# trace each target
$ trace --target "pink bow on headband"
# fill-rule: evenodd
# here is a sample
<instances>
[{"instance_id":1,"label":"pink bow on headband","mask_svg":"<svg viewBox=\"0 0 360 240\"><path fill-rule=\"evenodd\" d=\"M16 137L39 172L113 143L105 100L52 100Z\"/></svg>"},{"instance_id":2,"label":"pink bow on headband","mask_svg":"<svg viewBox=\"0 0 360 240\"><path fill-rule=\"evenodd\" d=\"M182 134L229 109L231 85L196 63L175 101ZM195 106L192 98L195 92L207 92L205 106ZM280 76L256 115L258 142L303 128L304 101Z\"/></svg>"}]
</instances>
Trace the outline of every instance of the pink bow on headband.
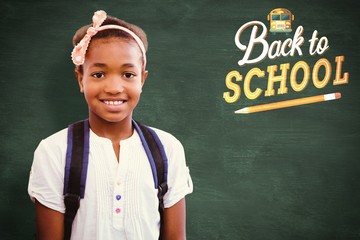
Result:
<instances>
[{"instance_id":1,"label":"pink bow on headband","mask_svg":"<svg viewBox=\"0 0 360 240\"><path fill-rule=\"evenodd\" d=\"M86 52L92 37L100 31L107 29L118 29L128 33L128 34L132 36L139 46L142 52L144 64L144 69L146 65L146 51L143 43L141 39L133 32L127 28L123 27L119 25L107 25L101 26L107 16L106 11L100 10L95 12L92 18L93 25L87 29L87 32L83 38L74 48L71 54L71 57L74 64L78 66L84 64Z\"/></svg>"},{"instance_id":2,"label":"pink bow on headband","mask_svg":"<svg viewBox=\"0 0 360 240\"><path fill-rule=\"evenodd\" d=\"M91 37L95 35L98 31L98 29L103 22L106 18L107 16L105 11L101 10L95 12L92 18L93 22L93 26L88 28L86 34L83 38L74 48L71 55L73 63L76 65L81 65L84 63L85 59L85 55L91 39Z\"/></svg>"}]
</instances>

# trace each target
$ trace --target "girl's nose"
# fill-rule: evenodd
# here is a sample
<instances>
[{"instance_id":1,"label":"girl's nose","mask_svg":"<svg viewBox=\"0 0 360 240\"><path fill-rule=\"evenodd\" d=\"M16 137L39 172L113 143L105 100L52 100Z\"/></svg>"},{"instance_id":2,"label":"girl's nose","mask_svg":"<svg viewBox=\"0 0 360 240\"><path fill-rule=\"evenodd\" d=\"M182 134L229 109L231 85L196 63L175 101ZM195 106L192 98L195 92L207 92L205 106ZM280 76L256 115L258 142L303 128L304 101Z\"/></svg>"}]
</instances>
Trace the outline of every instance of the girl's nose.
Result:
<instances>
[{"instance_id":1,"label":"girl's nose","mask_svg":"<svg viewBox=\"0 0 360 240\"><path fill-rule=\"evenodd\" d=\"M104 91L111 94L115 95L116 94L122 93L124 90L124 86L123 82L120 77L110 77L112 78L108 78L105 85Z\"/></svg>"}]
</instances>

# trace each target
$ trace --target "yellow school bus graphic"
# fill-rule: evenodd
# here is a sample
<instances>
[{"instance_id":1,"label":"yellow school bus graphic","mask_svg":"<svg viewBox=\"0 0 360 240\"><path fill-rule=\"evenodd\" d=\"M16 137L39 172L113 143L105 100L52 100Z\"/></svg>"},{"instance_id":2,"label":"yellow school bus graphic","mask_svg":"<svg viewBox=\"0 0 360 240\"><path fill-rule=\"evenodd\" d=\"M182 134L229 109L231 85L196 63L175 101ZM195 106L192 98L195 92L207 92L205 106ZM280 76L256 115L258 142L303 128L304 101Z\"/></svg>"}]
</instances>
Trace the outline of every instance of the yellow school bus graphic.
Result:
<instances>
[{"instance_id":1,"label":"yellow school bus graphic","mask_svg":"<svg viewBox=\"0 0 360 240\"><path fill-rule=\"evenodd\" d=\"M292 31L291 26L293 19L294 21L294 16L291 12L290 10L283 8L278 8L274 9L268 14L267 19L270 23L270 32L274 33L289 33Z\"/></svg>"}]
</instances>

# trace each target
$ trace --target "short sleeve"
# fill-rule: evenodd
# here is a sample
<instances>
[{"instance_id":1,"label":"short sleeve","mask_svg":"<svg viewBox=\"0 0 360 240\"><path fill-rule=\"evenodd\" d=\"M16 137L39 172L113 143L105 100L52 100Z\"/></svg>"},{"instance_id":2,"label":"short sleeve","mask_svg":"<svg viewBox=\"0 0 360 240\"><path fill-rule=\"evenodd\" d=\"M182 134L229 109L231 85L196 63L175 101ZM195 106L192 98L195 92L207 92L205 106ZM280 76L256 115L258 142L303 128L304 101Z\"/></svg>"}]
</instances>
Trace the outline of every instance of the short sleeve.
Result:
<instances>
[{"instance_id":1,"label":"short sleeve","mask_svg":"<svg viewBox=\"0 0 360 240\"><path fill-rule=\"evenodd\" d=\"M164 207L168 208L174 205L188 194L192 193L193 189L193 185L189 170L186 164L185 155L184 149L181 143L176 138L169 134L168 136L163 136L162 141L165 140L165 143L163 143L168 160L168 190L164 197Z\"/></svg>"},{"instance_id":2,"label":"short sleeve","mask_svg":"<svg viewBox=\"0 0 360 240\"><path fill-rule=\"evenodd\" d=\"M65 208L63 200L64 166L65 160L66 145L62 144L54 144L54 142L50 140L42 140L38 146L34 153L33 163L31 168L28 186L28 192L31 199L35 202L35 199L45 206L49 208L63 213L65 212Z\"/></svg>"}]
</instances>

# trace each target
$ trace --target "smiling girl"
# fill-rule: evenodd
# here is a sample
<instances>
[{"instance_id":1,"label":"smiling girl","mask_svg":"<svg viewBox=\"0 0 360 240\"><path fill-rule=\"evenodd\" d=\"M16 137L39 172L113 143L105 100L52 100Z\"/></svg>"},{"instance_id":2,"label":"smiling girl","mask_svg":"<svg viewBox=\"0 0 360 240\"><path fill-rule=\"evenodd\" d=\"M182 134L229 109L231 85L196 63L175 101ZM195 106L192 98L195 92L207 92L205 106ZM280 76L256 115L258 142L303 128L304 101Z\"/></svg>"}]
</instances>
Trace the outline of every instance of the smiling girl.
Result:
<instances>
[{"instance_id":1,"label":"smiling girl","mask_svg":"<svg viewBox=\"0 0 360 240\"><path fill-rule=\"evenodd\" d=\"M89 155L85 195L80 201L80 206L72 225L71 239L81 240L104 239L158 239L160 235L160 227L159 202L150 165L133 119L133 111L137 105L148 73L146 69L146 57L147 41L146 34L138 27L113 17L107 16L104 11L96 11L93 17L93 24L80 28L73 37L74 49L71 56L75 66L75 74L81 90L84 95L88 106L89 114L88 121L90 129L89 136ZM31 198L35 203L37 235L37 239L64 239L64 219L65 207L63 194L68 130L64 129L41 141L35 152L29 182L28 191ZM158 129L152 128L161 139L168 161L168 190L164 197L164 210L161 234L162 239L186 239L186 223L185 196L192 192L192 184L181 143L172 135Z\"/></svg>"}]
</instances>

